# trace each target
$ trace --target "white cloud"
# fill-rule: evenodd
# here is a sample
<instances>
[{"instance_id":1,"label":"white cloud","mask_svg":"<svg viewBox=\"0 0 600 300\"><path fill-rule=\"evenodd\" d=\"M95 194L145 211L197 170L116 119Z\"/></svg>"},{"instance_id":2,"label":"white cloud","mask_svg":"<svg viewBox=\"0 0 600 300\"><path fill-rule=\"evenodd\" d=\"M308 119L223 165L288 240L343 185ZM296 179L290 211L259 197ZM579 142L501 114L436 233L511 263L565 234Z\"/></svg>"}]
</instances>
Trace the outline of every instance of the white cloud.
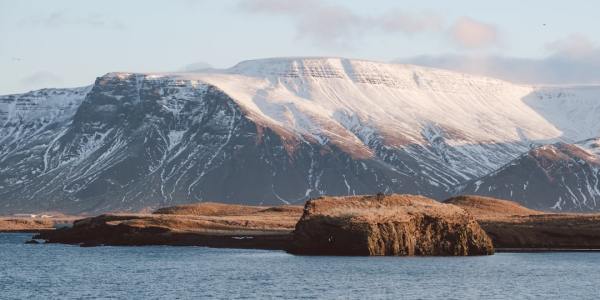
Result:
<instances>
[{"instance_id":1,"label":"white cloud","mask_svg":"<svg viewBox=\"0 0 600 300\"><path fill-rule=\"evenodd\" d=\"M460 17L450 29L450 35L454 43L459 46L467 49L486 48L497 44L498 40L498 31L496 27L492 25L478 21L468 17Z\"/></svg>"},{"instance_id":2,"label":"white cloud","mask_svg":"<svg viewBox=\"0 0 600 300\"><path fill-rule=\"evenodd\" d=\"M550 52L545 58L535 59L499 56L453 55L421 56L396 60L397 62L408 63L452 70L472 74L488 76L518 83L537 84L600 84L600 48L582 35L572 35L547 44L546 47Z\"/></svg>"},{"instance_id":3,"label":"white cloud","mask_svg":"<svg viewBox=\"0 0 600 300\"><path fill-rule=\"evenodd\" d=\"M572 34L564 38L551 42L546 45L546 49L560 55L575 57L583 57L588 56L595 53L593 52L598 50L596 45L586 37L580 34Z\"/></svg>"},{"instance_id":4,"label":"white cloud","mask_svg":"<svg viewBox=\"0 0 600 300\"><path fill-rule=\"evenodd\" d=\"M96 13L90 13L84 16L70 14L65 11L56 11L48 14L22 19L20 24L27 26L34 26L46 28L57 28L69 26L86 26L95 28L118 29L124 29L125 25L119 20L114 18L110 18L104 15Z\"/></svg>"},{"instance_id":5,"label":"white cloud","mask_svg":"<svg viewBox=\"0 0 600 300\"><path fill-rule=\"evenodd\" d=\"M245 12L290 17L295 26L296 33L299 38L310 40L320 45L331 46L348 46L358 41L367 33L391 33L412 34L430 31L441 31L443 27L443 18L431 12L426 12L414 14L398 10L394 10L381 15L366 16L358 14L344 6L327 3L323 1L309 0L300 1L288 0L243 0L238 3L238 8Z\"/></svg>"},{"instance_id":6,"label":"white cloud","mask_svg":"<svg viewBox=\"0 0 600 300\"><path fill-rule=\"evenodd\" d=\"M381 16L376 20L385 31L392 32L401 32L409 34L429 31L436 32L440 32L443 30L444 18L437 14L432 12L423 12L414 14L410 14L399 10L393 10Z\"/></svg>"}]
</instances>

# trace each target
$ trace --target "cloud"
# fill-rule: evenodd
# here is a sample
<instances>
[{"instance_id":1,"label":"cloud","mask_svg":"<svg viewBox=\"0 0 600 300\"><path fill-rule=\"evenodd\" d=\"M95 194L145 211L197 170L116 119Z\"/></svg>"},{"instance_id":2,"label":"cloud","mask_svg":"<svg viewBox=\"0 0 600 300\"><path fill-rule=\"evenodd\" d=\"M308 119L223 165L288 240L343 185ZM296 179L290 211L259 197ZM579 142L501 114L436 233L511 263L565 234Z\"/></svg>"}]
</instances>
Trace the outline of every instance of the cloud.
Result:
<instances>
[{"instance_id":1,"label":"cloud","mask_svg":"<svg viewBox=\"0 0 600 300\"><path fill-rule=\"evenodd\" d=\"M239 4L240 8L248 11L257 12L285 13L295 13L308 11L311 7L315 6L320 6L321 4L314 0L297 1L291 0L242 0Z\"/></svg>"},{"instance_id":2,"label":"cloud","mask_svg":"<svg viewBox=\"0 0 600 300\"><path fill-rule=\"evenodd\" d=\"M342 7L322 6L313 11L307 11L297 16L297 35L302 38L312 39L321 44L330 44L347 45L347 42L355 39L363 33L365 20L360 17L349 10Z\"/></svg>"},{"instance_id":3,"label":"cloud","mask_svg":"<svg viewBox=\"0 0 600 300\"><path fill-rule=\"evenodd\" d=\"M55 86L63 83L62 78L55 74L51 72L47 71L39 71L21 79L19 83L22 88L29 89L33 90L42 88Z\"/></svg>"},{"instance_id":4,"label":"cloud","mask_svg":"<svg viewBox=\"0 0 600 300\"><path fill-rule=\"evenodd\" d=\"M597 49L594 43L584 36L580 34L572 34L564 38L551 42L546 45L546 49L555 52L559 55L563 55L575 57L584 57L589 56L594 53Z\"/></svg>"},{"instance_id":5,"label":"cloud","mask_svg":"<svg viewBox=\"0 0 600 300\"><path fill-rule=\"evenodd\" d=\"M189 64L181 68L179 71L184 72L194 72L210 69L213 67L211 65L205 62L197 62L195 63Z\"/></svg>"},{"instance_id":6,"label":"cloud","mask_svg":"<svg viewBox=\"0 0 600 300\"><path fill-rule=\"evenodd\" d=\"M115 29L119 30L125 28L125 25L120 21L116 19L107 17L101 14L95 13L90 13L86 16L77 16L71 15L64 11L56 11L45 15L32 17L21 20L22 25L46 28L58 28L70 26L84 26L96 28Z\"/></svg>"},{"instance_id":7,"label":"cloud","mask_svg":"<svg viewBox=\"0 0 600 300\"><path fill-rule=\"evenodd\" d=\"M296 33L299 38L303 38L310 39L318 44L335 45L340 45L345 44L362 30L364 20L361 17L344 7L325 4L321 2L313 0L296 1L292 0L244 0L239 3L239 8L246 12L290 17L293 21L296 28Z\"/></svg>"},{"instance_id":8,"label":"cloud","mask_svg":"<svg viewBox=\"0 0 600 300\"><path fill-rule=\"evenodd\" d=\"M534 84L600 84L600 47L581 35L572 35L565 38L557 40L547 44L546 48L549 52L545 58L535 59L499 56L455 55L421 56L395 60L397 62L408 63L452 70L460 72L493 77L517 83Z\"/></svg>"},{"instance_id":9,"label":"cloud","mask_svg":"<svg viewBox=\"0 0 600 300\"><path fill-rule=\"evenodd\" d=\"M309 0L298 1L292 0L243 0L238 3L238 8L244 12L267 15L288 17L293 21L298 38L310 40L319 45L332 46L349 46L359 40L367 33L391 33L412 34L430 31L441 31L443 20L440 16L430 12L417 14L412 14L398 10L394 10L382 15L363 16L341 5L330 4L323 1Z\"/></svg>"},{"instance_id":10,"label":"cloud","mask_svg":"<svg viewBox=\"0 0 600 300\"><path fill-rule=\"evenodd\" d=\"M450 29L450 35L454 43L459 46L467 49L486 48L495 45L498 41L498 31L496 27L490 24L484 23L468 17L460 17Z\"/></svg>"},{"instance_id":11,"label":"cloud","mask_svg":"<svg viewBox=\"0 0 600 300\"><path fill-rule=\"evenodd\" d=\"M423 12L415 14L411 14L398 10L393 10L379 17L374 21L379 23L382 29L388 32L400 32L408 34L411 34L429 31L435 32L439 32L443 30L444 18L439 15L432 12Z\"/></svg>"}]
</instances>

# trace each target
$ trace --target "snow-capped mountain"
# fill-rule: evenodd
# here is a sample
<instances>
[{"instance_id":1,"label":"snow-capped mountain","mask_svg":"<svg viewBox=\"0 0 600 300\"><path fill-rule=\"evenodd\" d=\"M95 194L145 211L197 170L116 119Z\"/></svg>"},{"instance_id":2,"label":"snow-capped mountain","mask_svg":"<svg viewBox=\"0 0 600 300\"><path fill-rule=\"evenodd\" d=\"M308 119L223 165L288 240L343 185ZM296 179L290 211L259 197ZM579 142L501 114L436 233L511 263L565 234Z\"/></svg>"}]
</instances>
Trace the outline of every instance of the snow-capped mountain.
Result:
<instances>
[{"instance_id":1,"label":"snow-capped mountain","mask_svg":"<svg viewBox=\"0 0 600 300\"><path fill-rule=\"evenodd\" d=\"M536 147L498 170L465 185L461 192L470 194L491 195L505 199L510 199L518 201L531 208L576 211L598 210L600 206L600 146L600 139L592 139L576 144L558 143Z\"/></svg>"},{"instance_id":2,"label":"snow-capped mountain","mask_svg":"<svg viewBox=\"0 0 600 300\"><path fill-rule=\"evenodd\" d=\"M134 210L144 207L203 200L251 203L292 203L323 194L339 195L384 192L416 193L442 199L454 193L457 188L493 172L537 145L558 142L572 142L600 136L600 87L539 87L516 85L504 81L421 67L337 58L284 58L247 61L225 70L207 70L195 73L142 74L112 73L98 78L92 86L78 89L48 90L0 97L0 212L43 210L61 210L69 212L93 212L111 210Z\"/></svg>"}]
</instances>

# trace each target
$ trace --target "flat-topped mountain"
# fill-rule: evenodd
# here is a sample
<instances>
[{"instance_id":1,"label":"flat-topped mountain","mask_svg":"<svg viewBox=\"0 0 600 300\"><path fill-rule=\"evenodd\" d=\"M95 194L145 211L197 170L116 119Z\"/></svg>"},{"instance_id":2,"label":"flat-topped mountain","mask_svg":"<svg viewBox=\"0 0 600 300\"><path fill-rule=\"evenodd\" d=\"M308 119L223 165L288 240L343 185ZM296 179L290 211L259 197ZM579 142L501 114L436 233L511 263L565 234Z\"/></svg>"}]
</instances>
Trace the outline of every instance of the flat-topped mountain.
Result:
<instances>
[{"instance_id":1,"label":"flat-topped mountain","mask_svg":"<svg viewBox=\"0 0 600 300\"><path fill-rule=\"evenodd\" d=\"M599 136L600 87L538 87L518 85L499 80L422 67L338 58L281 58L247 61L225 70L208 70L192 73L110 73L98 78L92 86L77 89L45 90L0 97L0 213L58 210L71 213L138 209L207 200L251 204L301 203L312 197L323 195L346 195L391 192L420 194L441 200L461 190L477 193L464 187L499 170L537 145L559 142L570 143ZM526 204L536 202L536 208L597 209L595 205L555 206L556 200L507 197ZM582 203L582 197L575 193L564 201ZM600 197L595 190L590 197Z\"/></svg>"}]
</instances>

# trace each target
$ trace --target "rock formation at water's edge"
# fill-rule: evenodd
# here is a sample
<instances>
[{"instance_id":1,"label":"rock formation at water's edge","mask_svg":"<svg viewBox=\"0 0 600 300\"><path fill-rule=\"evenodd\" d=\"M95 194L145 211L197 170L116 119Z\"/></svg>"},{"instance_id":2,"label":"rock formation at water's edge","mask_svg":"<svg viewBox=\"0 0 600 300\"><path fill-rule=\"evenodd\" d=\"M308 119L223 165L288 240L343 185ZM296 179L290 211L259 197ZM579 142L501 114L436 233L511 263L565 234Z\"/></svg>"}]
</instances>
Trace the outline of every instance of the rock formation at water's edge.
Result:
<instances>
[{"instance_id":1,"label":"rock formation at water's edge","mask_svg":"<svg viewBox=\"0 0 600 300\"><path fill-rule=\"evenodd\" d=\"M471 215L457 206L444 204L422 196L404 195L339 197L323 197L306 202L303 216L297 224L293 236L293 243L289 251L296 254L323 255L399 256L457 256L494 254L494 248L491 240Z\"/></svg>"}]
</instances>

